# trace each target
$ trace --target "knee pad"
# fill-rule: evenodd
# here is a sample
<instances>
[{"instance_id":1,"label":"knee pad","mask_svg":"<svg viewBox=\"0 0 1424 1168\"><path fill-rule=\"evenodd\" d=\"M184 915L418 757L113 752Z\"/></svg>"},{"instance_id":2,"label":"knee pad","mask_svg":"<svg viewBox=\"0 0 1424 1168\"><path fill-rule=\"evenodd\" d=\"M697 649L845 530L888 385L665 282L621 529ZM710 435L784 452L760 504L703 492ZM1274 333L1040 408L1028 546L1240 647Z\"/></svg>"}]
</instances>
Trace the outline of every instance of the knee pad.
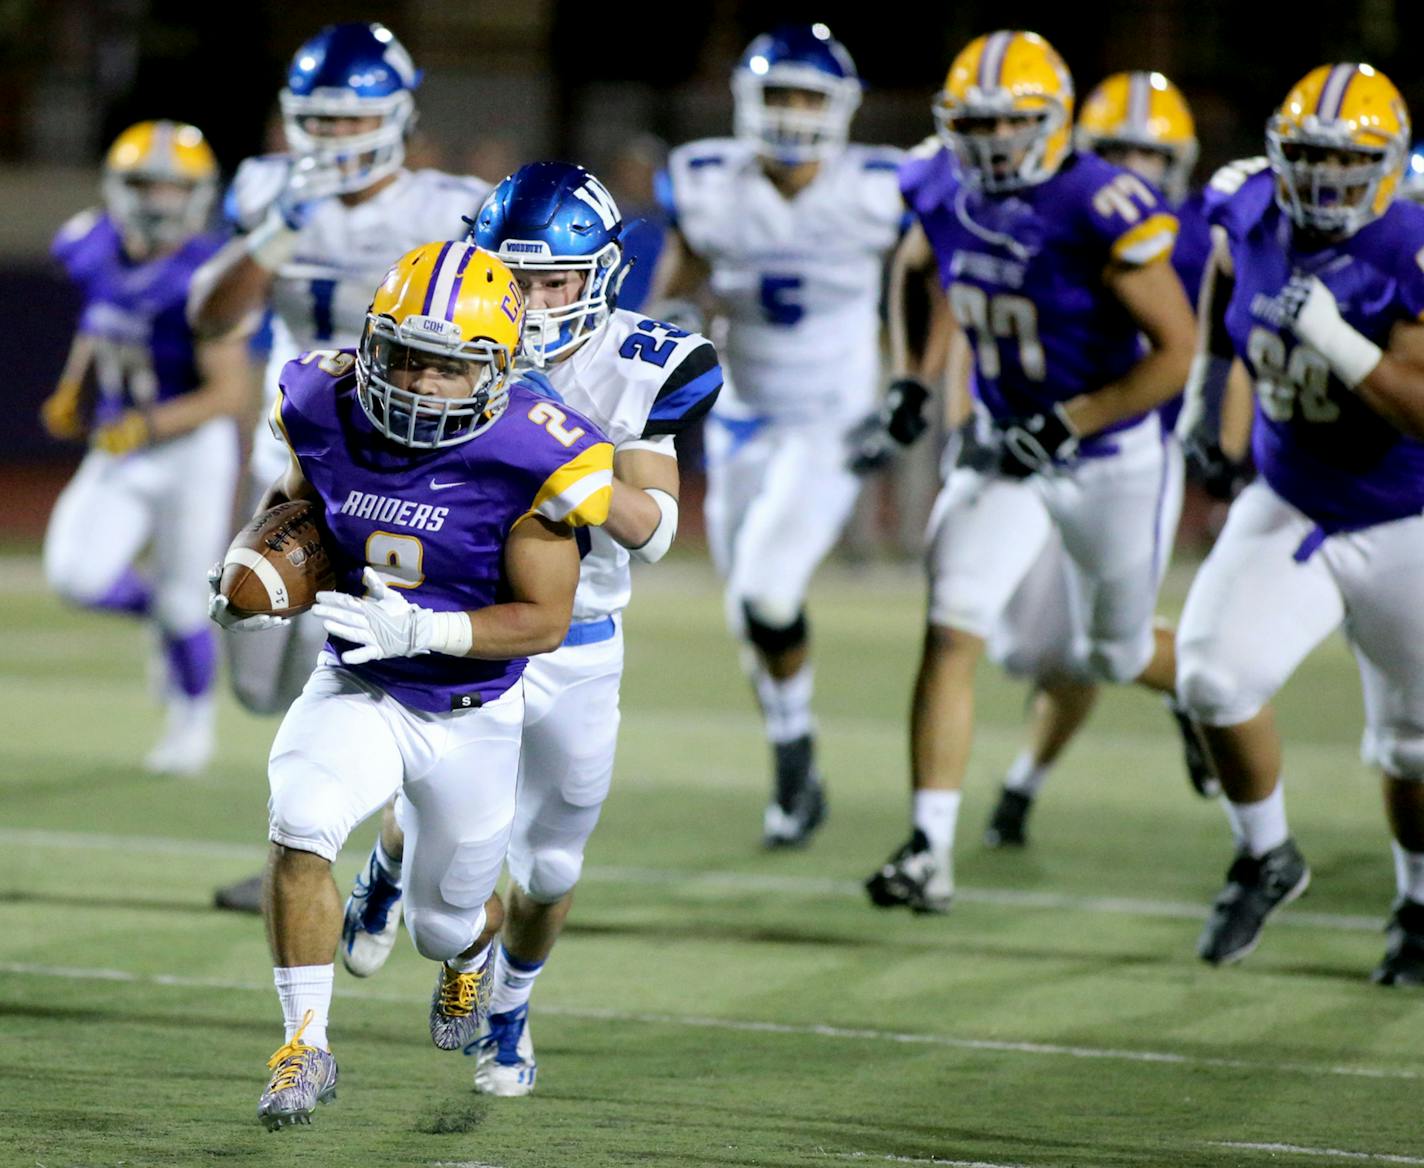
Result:
<instances>
[{"instance_id":1,"label":"knee pad","mask_svg":"<svg viewBox=\"0 0 1424 1168\"><path fill-rule=\"evenodd\" d=\"M1393 778L1414 782L1424 782L1424 735L1414 734L1400 734L1388 727L1375 730L1367 729L1364 736L1361 753L1366 764L1376 766Z\"/></svg>"},{"instance_id":2,"label":"knee pad","mask_svg":"<svg viewBox=\"0 0 1424 1168\"><path fill-rule=\"evenodd\" d=\"M510 857L510 873L530 899L541 904L553 904L563 899L576 885L581 875L583 854L557 848L542 848L518 859Z\"/></svg>"},{"instance_id":3,"label":"knee pad","mask_svg":"<svg viewBox=\"0 0 1424 1168\"><path fill-rule=\"evenodd\" d=\"M747 638L753 646L768 654L780 654L800 648L805 644L808 636L808 623L803 609L791 609L787 606L768 602L743 599L742 606Z\"/></svg>"},{"instance_id":4,"label":"knee pad","mask_svg":"<svg viewBox=\"0 0 1424 1168\"><path fill-rule=\"evenodd\" d=\"M434 908L415 905L408 901L405 907L406 927L418 952L427 959L441 961L453 959L473 946L485 927L486 915L483 907L471 914L458 913L448 908Z\"/></svg>"},{"instance_id":5,"label":"knee pad","mask_svg":"<svg viewBox=\"0 0 1424 1168\"><path fill-rule=\"evenodd\" d=\"M269 798L269 837L273 842L316 854L329 861L334 861L345 842L353 825L349 814L339 797L341 784L337 776L317 765L308 756L288 753L270 760L269 770L272 792Z\"/></svg>"},{"instance_id":6,"label":"knee pad","mask_svg":"<svg viewBox=\"0 0 1424 1168\"><path fill-rule=\"evenodd\" d=\"M1128 641L1094 641L1088 649L1088 671L1094 679L1117 684L1125 684L1136 680L1152 659L1152 641L1150 630L1146 637L1138 637Z\"/></svg>"},{"instance_id":7,"label":"knee pad","mask_svg":"<svg viewBox=\"0 0 1424 1168\"><path fill-rule=\"evenodd\" d=\"M1231 669L1203 661L1193 654L1185 654L1179 659L1177 677L1177 698L1179 703L1193 719L1206 726L1233 726L1249 720L1263 707L1269 695L1256 695L1248 684Z\"/></svg>"}]
</instances>

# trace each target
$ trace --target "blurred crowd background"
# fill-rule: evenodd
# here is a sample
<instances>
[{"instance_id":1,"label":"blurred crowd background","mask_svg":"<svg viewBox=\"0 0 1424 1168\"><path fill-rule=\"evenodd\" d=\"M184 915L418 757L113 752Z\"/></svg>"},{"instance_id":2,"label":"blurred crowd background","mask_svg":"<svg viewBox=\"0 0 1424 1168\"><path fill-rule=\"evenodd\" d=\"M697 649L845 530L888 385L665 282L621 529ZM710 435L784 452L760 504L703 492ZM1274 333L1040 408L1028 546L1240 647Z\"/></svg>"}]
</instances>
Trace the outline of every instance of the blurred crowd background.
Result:
<instances>
[{"instance_id":1,"label":"blurred crowd background","mask_svg":"<svg viewBox=\"0 0 1424 1168\"><path fill-rule=\"evenodd\" d=\"M335 21L379 19L395 30L424 72L409 166L435 166L495 181L529 158L560 157L588 164L610 185L627 217L659 222L650 183L669 144L730 132L730 69L751 37L782 21L824 21L853 54L867 89L852 135L859 140L910 146L933 131L928 107L954 53L975 35L999 27L1031 28L1045 35L1069 61L1080 97L1110 71L1145 68L1162 70L1184 90L1196 117L1202 152L1195 180L1231 158L1260 153L1263 122L1297 77L1326 60L1366 60L1383 69L1424 117L1424 0L1300 0L1291 4L1225 0L958 0L938 3L886 0L877 3L679 0L669 4L605 4L582 0L393 0L248 0L207 4L192 0L0 0L0 314L25 341L9 348L10 426L0 428L0 485L11 505L0 509L0 540L29 541L41 532L50 502L81 453L45 437L35 413L61 367L78 305L46 251L55 230L68 215L97 201L99 161L114 135L137 120L162 117L192 122L205 130L228 176L245 156L281 147L275 100L294 49L318 27ZM925 446L866 495L844 550L852 556L912 552L935 487L934 452ZM1200 539L1211 521L1200 501L1183 522L1186 540Z\"/></svg>"}]
</instances>

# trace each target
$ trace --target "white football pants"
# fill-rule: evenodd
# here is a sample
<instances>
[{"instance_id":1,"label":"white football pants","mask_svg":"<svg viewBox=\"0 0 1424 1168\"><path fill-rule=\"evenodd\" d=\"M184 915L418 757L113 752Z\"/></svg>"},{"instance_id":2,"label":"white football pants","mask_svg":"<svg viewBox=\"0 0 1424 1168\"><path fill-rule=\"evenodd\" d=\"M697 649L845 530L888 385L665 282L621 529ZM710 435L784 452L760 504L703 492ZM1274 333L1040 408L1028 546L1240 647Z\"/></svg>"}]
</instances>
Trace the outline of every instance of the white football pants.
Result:
<instances>
[{"instance_id":1,"label":"white football pants","mask_svg":"<svg viewBox=\"0 0 1424 1168\"><path fill-rule=\"evenodd\" d=\"M434 960L450 959L473 946L485 924L485 902L493 892L508 848L514 814L524 710L522 685L518 682L499 698L477 709L435 713L413 710L341 667L325 653L307 685L284 717L269 754L269 838L276 843L333 861L353 829L401 792L405 838L403 873L406 924L419 953Z\"/></svg>"},{"instance_id":2,"label":"white football pants","mask_svg":"<svg viewBox=\"0 0 1424 1168\"><path fill-rule=\"evenodd\" d=\"M1234 726L1255 717L1313 648L1341 625L1357 659L1363 686L1365 725L1362 749L1364 760L1399 778L1424 780L1424 522L1422 515L1327 537L1312 551L1302 545L1317 529L1314 522L1257 479L1232 504L1225 527L1191 586L1178 634L1178 695L1185 707L1205 725Z\"/></svg>"},{"instance_id":3,"label":"white football pants","mask_svg":"<svg viewBox=\"0 0 1424 1168\"><path fill-rule=\"evenodd\" d=\"M965 467L955 467L936 501L929 525L927 562L930 582L929 622L990 640L1014 597L1056 535L1073 569L1082 635L1075 636L1069 671L1084 678L1125 683L1138 677L1154 653L1153 618L1165 550L1163 529L1175 459L1164 445L1155 413L1133 428L1111 436L1118 452L1081 461L1061 470L1018 481Z\"/></svg>"},{"instance_id":4,"label":"white football pants","mask_svg":"<svg viewBox=\"0 0 1424 1168\"><path fill-rule=\"evenodd\" d=\"M214 418L182 436L120 457L91 449L58 499L45 535L43 559L46 576L53 590L76 604L91 604L102 598L149 545L154 566L152 618L164 631L180 637L206 627L208 598L207 571L221 558L229 537L238 463L237 430L232 418Z\"/></svg>"}]
</instances>

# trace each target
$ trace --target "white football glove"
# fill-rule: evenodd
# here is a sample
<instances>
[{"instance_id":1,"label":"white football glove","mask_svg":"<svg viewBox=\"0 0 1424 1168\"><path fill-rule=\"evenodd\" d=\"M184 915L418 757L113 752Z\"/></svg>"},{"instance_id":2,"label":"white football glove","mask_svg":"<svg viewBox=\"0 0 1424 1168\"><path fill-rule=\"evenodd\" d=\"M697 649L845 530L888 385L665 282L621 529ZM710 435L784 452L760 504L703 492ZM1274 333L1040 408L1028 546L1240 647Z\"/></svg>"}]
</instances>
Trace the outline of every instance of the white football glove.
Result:
<instances>
[{"instance_id":1,"label":"white football glove","mask_svg":"<svg viewBox=\"0 0 1424 1168\"><path fill-rule=\"evenodd\" d=\"M369 566L364 569L362 579L368 594L359 598L337 591L319 591L312 611L323 623L329 634L356 643L359 647L341 654L343 664L355 665L381 659L422 655L432 651L433 614L430 610L409 603L399 591L388 587L376 571Z\"/></svg>"},{"instance_id":2,"label":"white football glove","mask_svg":"<svg viewBox=\"0 0 1424 1168\"><path fill-rule=\"evenodd\" d=\"M267 614L239 615L230 609L228 599L219 592L223 566L219 561L210 568L207 577L210 590L208 610L209 617L222 628L242 632L256 632L283 626L289 623L289 618Z\"/></svg>"},{"instance_id":3,"label":"white football glove","mask_svg":"<svg viewBox=\"0 0 1424 1168\"><path fill-rule=\"evenodd\" d=\"M268 209L265 217L245 238L245 246L254 261L263 267L275 272L290 260L295 252L299 232L306 224L316 203L340 193L344 176L337 165L310 157L304 157L293 161L281 191Z\"/></svg>"},{"instance_id":4,"label":"white football glove","mask_svg":"<svg viewBox=\"0 0 1424 1168\"><path fill-rule=\"evenodd\" d=\"M1282 291L1279 299L1285 314L1285 322L1300 340L1323 356L1336 374L1349 388L1354 389L1372 372L1382 357L1382 350L1348 323L1341 314L1336 298L1318 277L1297 271Z\"/></svg>"}]
</instances>

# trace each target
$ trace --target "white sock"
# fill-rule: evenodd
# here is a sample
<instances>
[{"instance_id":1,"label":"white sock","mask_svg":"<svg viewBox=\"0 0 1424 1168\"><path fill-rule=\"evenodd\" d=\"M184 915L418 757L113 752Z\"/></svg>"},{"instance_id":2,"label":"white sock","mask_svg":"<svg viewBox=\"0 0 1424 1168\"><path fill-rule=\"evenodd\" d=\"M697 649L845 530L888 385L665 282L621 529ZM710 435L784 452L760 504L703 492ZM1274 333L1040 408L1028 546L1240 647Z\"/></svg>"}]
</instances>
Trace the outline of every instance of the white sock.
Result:
<instances>
[{"instance_id":1,"label":"white sock","mask_svg":"<svg viewBox=\"0 0 1424 1168\"><path fill-rule=\"evenodd\" d=\"M529 1001L536 978L543 969L545 962L527 963L511 956L501 943L495 957L495 980L492 992L490 1007L491 1014L505 1014L517 1009Z\"/></svg>"},{"instance_id":2,"label":"white sock","mask_svg":"<svg viewBox=\"0 0 1424 1168\"><path fill-rule=\"evenodd\" d=\"M1239 842L1253 857L1258 858L1286 841L1289 835L1284 806L1283 782L1279 779L1274 790L1266 799L1252 803L1231 803L1230 816L1234 816L1233 825Z\"/></svg>"},{"instance_id":3,"label":"white sock","mask_svg":"<svg viewBox=\"0 0 1424 1168\"><path fill-rule=\"evenodd\" d=\"M489 952L490 946L487 944L472 957L468 958L462 958L458 957L447 960L445 964L452 970L458 973L471 973L476 971L480 968Z\"/></svg>"},{"instance_id":4,"label":"white sock","mask_svg":"<svg viewBox=\"0 0 1424 1168\"><path fill-rule=\"evenodd\" d=\"M401 880L403 864L402 859L394 859L389 856L378 836L375 848L375 852L377 863L391 883L399 885Z\"/></svg>"},{"instance_id":5,"label":"white sock","mask_svg":"<svg viewBox=\"0 0 1424 1168\"><path fill-rule=\"evenodd\" d=\"M1051 771L1051 766L1042 766L1035 764L1033 753L1025 748L1012 762L1005 775L1003 782L1004 788L1017 792L1031 799L1035 798Z\"/></svg>"},{"instance_id":6,"label":"white sock","mask_svg":"<svg viewBox=\"0 0 1424 1168\"><path fill-rule=\"evenodd\" d=\"M952 850L953 840L961 798L961 790L924 789L914 791L912 813L913 827L923 832L928 839L931 852L938 863L947 867L949 854Z\"/></svg>"},{"instance_id":7,"label":"white sock","mask_svg":"<svg viewBox=\"0 0 1424 1168\"><path fill-rule=\"evenodd\" d=\"M1395 864L1397 890L1400 896L1416 903L1424 904L1424 853L1406 851L1397 841L1391 841Z\"/></svg>"},{"instance_id":8,"label":"white sock","mask_svg":"<svg viewBox=\"0 0 1424 1168\"><path fill-rule=\"evenodd\" d=\"M302 1043L328 1050L327 1028L334 978L334 964L273 968L274 981L282 1007L285 1026L285 1041L290 1042L303 1024L307 1012L311 1011L311 1018L302 1033Z\"/></svg>"},{"instance_id":9,"label":"white sock","mask_svg":"<svg viewBox=\"0 0 1424 1168\"><path fill-rule=\"evenodd\" d=\"M792 677L780 680L772 678L760 665L754 672L753 679L763 715L768 740L774 744L792 741L813 733L814 725L811 710L813 691L813 668L806 664Z\"/></svg>"}]
</instances>

